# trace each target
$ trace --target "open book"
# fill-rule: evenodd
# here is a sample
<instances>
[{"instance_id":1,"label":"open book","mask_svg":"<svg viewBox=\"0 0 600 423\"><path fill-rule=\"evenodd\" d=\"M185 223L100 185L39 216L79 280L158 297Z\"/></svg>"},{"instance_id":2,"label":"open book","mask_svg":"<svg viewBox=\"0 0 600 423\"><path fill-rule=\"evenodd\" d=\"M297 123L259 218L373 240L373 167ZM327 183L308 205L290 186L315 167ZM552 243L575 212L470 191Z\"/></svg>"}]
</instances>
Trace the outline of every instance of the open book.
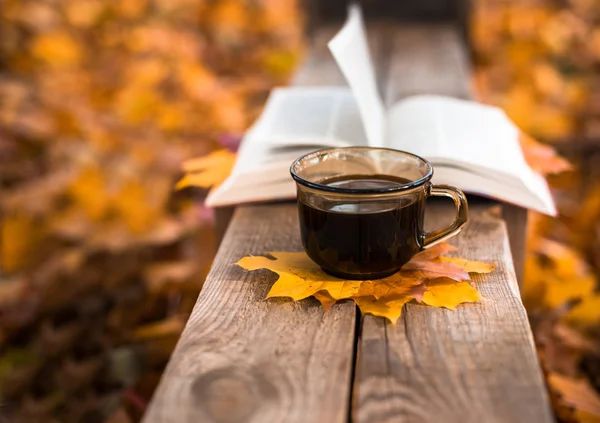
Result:
<instances>
[{"instance_id":1,"label":"open book","mask_svg":"<svg viewBox=\"0 0 600 423\"><path fill-rule=\"evenodd\" d=\"M211 192L207 199L207 205L212 207L296 197L295 184L289 174L289 166L299 156L320 148L365 145L403 150L427 158L434 166L433 183L454 185L467 192L486 196L552 215L556 214L554 203L544 178L529 167L525 160L519 144L519 130L500 109L468 101L433 95L418 95L405 98L386 110L378 94L375 77L368 50L360 8L352 6L346 23L329 43L329 48L350 87L301 87L279 88L272 91L262 115L244 137L232 172L226 181Z\"/></svg>"}]
</instances>

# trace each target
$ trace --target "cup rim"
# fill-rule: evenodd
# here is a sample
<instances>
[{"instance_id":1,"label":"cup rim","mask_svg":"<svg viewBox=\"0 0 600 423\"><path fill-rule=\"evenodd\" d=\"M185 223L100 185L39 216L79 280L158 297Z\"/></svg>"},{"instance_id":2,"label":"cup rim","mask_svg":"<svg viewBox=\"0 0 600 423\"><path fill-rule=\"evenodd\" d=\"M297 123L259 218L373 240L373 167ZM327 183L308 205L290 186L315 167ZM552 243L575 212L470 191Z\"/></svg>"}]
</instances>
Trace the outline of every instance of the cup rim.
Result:
<instances>
[{"instance_id":1,"label":"cup rim","mask_svg":"<svg viewBox=\"0 0 600 423\"><path fill-rule=\"evenodd\" d=\"M296 159L290 167L290 173L292 177L297 183L316 190L345 194L383 194L406 191L419 187L431 180L433 173L433 167L429 161L417 155L402 150L380 147L368 147L344 147L324 148L306 154ZM427 171L425 175L414 181L392 187L382 188L347 188L333 187L309 181L298 175L295 168L301 161L322 155L328 152L336 151L337 150L377 150L403 154L414 158L426 165Z\"/></svg>"}]
</instances>

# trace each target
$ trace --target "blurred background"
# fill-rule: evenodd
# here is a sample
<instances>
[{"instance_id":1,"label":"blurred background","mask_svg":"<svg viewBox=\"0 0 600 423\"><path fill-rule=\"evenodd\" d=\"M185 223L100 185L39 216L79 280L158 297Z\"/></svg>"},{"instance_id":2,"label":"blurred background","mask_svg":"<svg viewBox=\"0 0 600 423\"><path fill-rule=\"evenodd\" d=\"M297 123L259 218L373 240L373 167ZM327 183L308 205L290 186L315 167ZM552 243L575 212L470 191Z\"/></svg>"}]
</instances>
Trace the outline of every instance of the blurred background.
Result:
<instances>
[{"instance_id":1,"label":"blurred background","mask_svg":"<svg viewBox=\"0 0 600 423\"><path fill-rule=\"evenodd\" d=\"M315 16L336 15L332 2L288 0L2 0L0 10L0 422L137 422L143 413L195 301L215 253L213 212L203 206L204 189L174 190L184 160L213 153L233 156L244 130L256 119L271 86L286 84L302 57ZM455 10L473 56L473 85L480 101L501 106L526 133L569 158L574 170L549 176L560 211L557 220L530 214L527 261L523 293L545 372L584 381L588 394L600 403L600 295L597 291L600 270L600 2L596 0L474 0L466 2L423 0L403 10L396 18L440 19ZM600 418L565 405L553 390L556 415L564 422L599 422ZM549 150L543 148L538 158L542 163ZM366 13L373 4L386 1L365 1Z\"/></svg>"}]
</instances>

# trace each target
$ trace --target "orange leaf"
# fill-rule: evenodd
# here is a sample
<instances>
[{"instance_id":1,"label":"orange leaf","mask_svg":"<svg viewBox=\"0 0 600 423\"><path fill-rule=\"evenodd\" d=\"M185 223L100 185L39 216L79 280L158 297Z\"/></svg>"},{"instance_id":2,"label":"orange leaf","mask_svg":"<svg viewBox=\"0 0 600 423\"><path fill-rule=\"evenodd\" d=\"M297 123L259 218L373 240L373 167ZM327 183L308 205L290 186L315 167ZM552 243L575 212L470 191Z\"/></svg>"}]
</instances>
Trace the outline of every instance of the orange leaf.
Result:
<instances>
[{"instance_id":1,"label":"orange leaf","mask_svg":"<svg viewBox=\"0 0 600 423\"><path fill-rule=\"evenodd\" d=\"M33 56L55 67L65 67L79 64L82 59L83 51L78 43L66 32L56 32L43 34L37 37L32 44L32 52Z\"/></svg>"},{"instance_id":2,"label":"orange leaf","mask_svg":"<svg viewBox=\"0 0 600 423\"><path fill-rule=\"evenodd\" d=\"M544 175L560 173L572 169L571 164L557 153L555 149L547 145L542 144L523 132L521 132L519 139L525 159L532 169Z\"/></svg>"},{"instance_id":3,"label":"orange leaf","mask_svg":"<svg viewBox=\"0 0 600 423\"><path fill-rule=\"evenodd\" d=\"M600 325L600 295L588 295L582 299L582 301L571 309L564 317L568 323L578 328L585 330L592 330Z\"/></svg>"},{"instance_id":4,"label":"orange leaf","mask_svg":"<svg viewBox=\"0 0 600 423\"><path fill-rule=\"evenodd\" d=\"M194 186L206 188L222 183L230 173L235 161L235 154L225 149L221 149L204 156L197 158L188 160L182 164L186 174L176 185L176 189L182 189L190 186Z\"/></svg>"},{"instance_id":5,"label":"orange leaf","mask_svg":"<svg viewBox=\"0 0 600 423\"><path fill-rule=\"evenodd\" d=\"M441 254L456 250L456 248L446 243L440 243L415 255L411 260L402 267L401 271L413 271L417 270L421 272L425 278L447 277L458 281L470 279L467 271L451 262L445 262L440 259Z\"/></svg>"},{"instance_id":6,"label":"orange leaf","mask_svg":"<svg viewBox=\"0 0 600 423\"><path fill-rule=\"evenodd\" d=\"M455 264L455 265L460 267L464 270L469 273L489 273L493 271L495 267L495 264L490 264L482 262L474 261L470 261L465 259L452 257L440 257L441 261Z\"/></svg>"},{"instance_id":7,"label":"orange leaf","mask_svg":"<svg viewBox=\"0 0 600 423\"><path fill-rule=\"evenodd\" d=\"M586 380L569 378L556 373L550 373L548 377L548 381L552 389L557 392L563 402L568 406L574 408L578 421L583 422L593 422L600 421L600 396Z\"/></svg>"},{"instance_id":8,"label":"orange leaf","mask_svg":"<svg viewBox=\"0 0 600 423\"><path fill-rule=\"evenodd\" d=\"M68 191L73 201L84 210L89 218L96 221L102 219L108 211L110 205L111 199L107 191L105 173L97 166L92 165L84 168L68 189Z\"/></svg>"},{"instance_id":9,"label":"orange leaf","mask_svg":"<svg viewBox=\"0 0 600 423\"><path fill-rule=\"evenodd\" d=\"M337 300L332 297L328 293L327 291L319 291L313 295L321 304L324 310L327 311L334 305Z\"/></svg>"},{"instance_id":10,"label":"orange leaf","mask_svg":"<svg viewBox=\"0 0 600 423\"><path fill-rule=\"evenodd\" d=\"M9 272L19 270L30 262L30 255L38 238L38 231L37 226L31 218L23 215L5 216L0 222L0 246L1 244L0 254L1 266L4 271Z\"/></svg>"},{"instance_id":11,"label":"orange leaf","mask_svg":"<svg viewBox=\"0 0 600 423\"><path fill-rule=\"evenodd\" d=\"M185 319L181 316L176 315L162 321L145 325L135 330L132 337L136 341L146 340L170 336L179 336L185 325Z\"/></svg>"}]
</instances>

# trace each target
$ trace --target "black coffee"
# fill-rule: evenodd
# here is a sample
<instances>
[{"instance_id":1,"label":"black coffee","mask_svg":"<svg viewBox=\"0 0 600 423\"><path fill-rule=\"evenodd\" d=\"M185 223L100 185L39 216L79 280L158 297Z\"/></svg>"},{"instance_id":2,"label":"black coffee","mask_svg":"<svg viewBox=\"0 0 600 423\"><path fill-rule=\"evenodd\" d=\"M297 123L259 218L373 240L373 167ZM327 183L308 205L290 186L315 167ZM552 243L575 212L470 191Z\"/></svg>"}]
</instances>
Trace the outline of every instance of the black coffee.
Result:
<instances>
[{"instance_id":1,"label":"black coffee","mask_svg":"<svg viewBox=\"0 0 600 423\"><path fill-rule=\"evenodd\" d=\"M421 249L420 235L422 231L424 204L422 197L418 194L409 199L405 196L383 202L337 203L333 205L319 204L309 204L299 201L299 217L303 244L309 256L328 273L342 278L363 279L379 278L392 274ZM360 189L393 187L410 182L406 179L383 175L351 175L323 180L318 183L336 187ZM308 201L320 201L318 198Z\"/></svg>"}]
</instances>

